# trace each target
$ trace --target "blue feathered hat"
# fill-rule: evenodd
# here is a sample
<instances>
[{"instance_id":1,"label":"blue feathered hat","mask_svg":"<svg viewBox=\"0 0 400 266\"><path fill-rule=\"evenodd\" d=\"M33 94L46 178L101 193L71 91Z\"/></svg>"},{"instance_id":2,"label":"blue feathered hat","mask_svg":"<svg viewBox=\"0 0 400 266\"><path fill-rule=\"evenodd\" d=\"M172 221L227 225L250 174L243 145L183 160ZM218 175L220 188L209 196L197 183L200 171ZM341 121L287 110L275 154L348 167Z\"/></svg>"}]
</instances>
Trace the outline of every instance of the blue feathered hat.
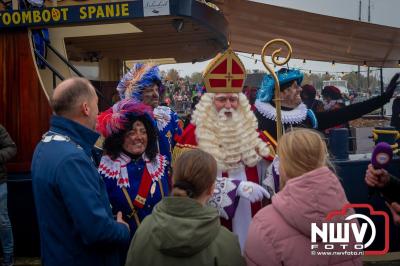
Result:
<instances>
[{"instance_id":1,"label":"blue feathered hat","mask_svg":"<svg viewBox=\"0 0 400 266\"><path fill-rule=\"evenodd\" d=\"M153 127L157 127L156 121L154 120L152 108L151 107L140 102L135 101L132 99L125 99L118 102L108 109L100 114L97 119L96 130L101 133L103 137L108 137L121 131L126 130L128 125L135 117L144 116L150 122Z\"/></svg>"},{"instance_id":2,"label":"blue feathered hat","mask_svg":"<svg viewBox=\"0 0 400 266\"><path fill-rule=\"evenodd\" d=\"M161 81L160 72L158 66L150 63L145 64L137 63L131 69L120 81L117 87L117 91L118 91L121 99L132 99L138 102L141 102L143 98L142 97L143 90L156 84L160 87L161 85Z\"/></svg>"},{"instance_id":3,"label":"blue feathered hat","mask_svg":"<svg viewBox=\"0 0 400 266\"><path fill-rule=\"evenodd\" d=\"M270 75L269 74L264 76L261 86L257 93L257 100L259 100L263 102L270 102L272 99L274 95L274 91L275 85L274 78ZM302 72L301 72L297 69L291 69L283 68L276 72L276 73L281 87L286 84L292 81L296 80L298 85L300 85L302 81L304 76Z\"/></svg>"}]
</instances>

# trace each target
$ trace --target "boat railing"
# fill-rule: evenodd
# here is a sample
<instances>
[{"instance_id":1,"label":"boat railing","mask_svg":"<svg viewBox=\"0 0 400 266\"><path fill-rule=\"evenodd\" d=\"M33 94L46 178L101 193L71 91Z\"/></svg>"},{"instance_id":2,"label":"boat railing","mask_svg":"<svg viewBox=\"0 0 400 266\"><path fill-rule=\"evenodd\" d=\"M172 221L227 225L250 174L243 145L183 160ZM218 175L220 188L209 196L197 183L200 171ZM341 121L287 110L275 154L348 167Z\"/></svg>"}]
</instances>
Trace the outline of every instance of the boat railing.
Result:
<instances>
[{"instance_id":1,"label":"boat railing","mask_svg":"<svg viewBox=\"0 0 400 266\"><path fill-rule=\"evenodd\" d=\"M48 69L52 71L53 89L56 87L57 83L57 76L60 80L64 80L66 78L52 66L40 53L38 50L34 49L34 52L37 58L42 61L42 62Z\"/></svg>"},{"instance_id":2,"label":"boat railing","mask_svg":"<svg viewBox=\"0 0 400 266\"><path fill-rule=\"evenodd\" d=\"M80 77L84 77L84 75L73 65L61 54L51 45L49 40L45 40L42 36L42 38L45 42L46 47L48 48L62 61L78 76Z\"/></svg>"},{"instance_id":3,"label":"boat railing","mask_svg":"<svg viewBox=\"0 0 400 266\"><path fill-rule=\"evenodd\" d=\"M72 64L55 48L51 45L49 40L45 38L44 38L43 34L38 34L45 45L46 49L51 51L70 69L78 76L80 77L84 77L84 75ZM42 61L45 66L52 72L52 82L53 88L54 90L57 85L57 79L58 77L61 81L66 79L65 78L50 62L46 60L44 56L34 47L34 52L37 58ZM105 100L106 100L104 94L95 87L96 92L100 99L101 98Z\"/></svg>"}]
</instances>

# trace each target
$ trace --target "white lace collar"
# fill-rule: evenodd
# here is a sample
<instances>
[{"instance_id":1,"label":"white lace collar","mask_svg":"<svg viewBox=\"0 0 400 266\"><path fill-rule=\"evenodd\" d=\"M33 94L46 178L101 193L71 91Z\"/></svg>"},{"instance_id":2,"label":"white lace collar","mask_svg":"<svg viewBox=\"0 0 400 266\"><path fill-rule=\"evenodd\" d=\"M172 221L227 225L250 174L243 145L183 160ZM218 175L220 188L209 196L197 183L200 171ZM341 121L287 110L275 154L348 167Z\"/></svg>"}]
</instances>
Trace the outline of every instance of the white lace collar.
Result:
<instances>
[{"instance_id":1,"label":"white lace collar","mask_svg":"<svg viewBox=\"0 0 400 266\"><path fill-rule=\"evenodd\" d=\"M157 126L159 130L160 131L164 130L164 129L169 123L171 119L171 110L169 107L163 106L157 106L153 111L154 116L157 122Z\"/></svg>"},{"instance_id":2,"label":"white lace collar","mask_svg":"<svg viewBox=\"0 0 400 266\"><path fill-rule=\"evenodd\" d=\"M307 115L307 108L305 104L302 103L292 110L288 111L283 110L281 111L282 121L283 124L295 124L300 123L306 119ZM269 103L265 103L258 100L256 100L255 105L256 109L266 118L272 120L276 120L276 110L274 106L273 106Z\"/></svg>"},{"instance_id":3,"label":"white lace collar","mask_svg":"<svg viewBox=\"0 0 400 266\"><path fill-rule=\"evenodd\" d=\"M121 153L119 157L113 160L107 155L102 156L100 164L98 170L105 178L116 179L117 184L120 188L125 187L129 187L129 178L127 168L127 164L131 163L131 158L125 154ZM146 162L146 166L153 181L157 181L163 177L167 165L167 161L165 156L157 154L154 160L150 162L143 154L143 158Z\"/></svg>"}]
</instances>

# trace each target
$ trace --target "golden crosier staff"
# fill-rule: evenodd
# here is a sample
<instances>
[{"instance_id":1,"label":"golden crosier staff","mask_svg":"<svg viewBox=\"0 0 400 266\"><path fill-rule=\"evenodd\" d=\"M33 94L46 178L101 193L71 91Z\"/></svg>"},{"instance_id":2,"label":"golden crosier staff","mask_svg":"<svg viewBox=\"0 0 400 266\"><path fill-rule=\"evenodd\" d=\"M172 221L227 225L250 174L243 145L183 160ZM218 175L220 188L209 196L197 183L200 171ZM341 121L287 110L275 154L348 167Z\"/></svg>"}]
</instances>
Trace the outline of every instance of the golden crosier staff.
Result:
<instances>
[{"instance_id":1,"label":"golden crosier staff","mask_svg":"<svg viewBox=\"0 0 400 266\"><path fill-rule=\"evenodd\" d=\"M288 53L286 57L285 57L283 61L278 61L280 60L276 58L281 54L282 48L274 50L271 56L272 62L276 65L280 66L286 64L290 60L292 53L292 48L290 44L286 40L282 39L273 39L265 44L262 50L261 55L262 62L266 68L273 77L275 86L275 99L276 115L276 119L277 141L281 138L283 130L282 129L281 111L281 107L280 86L279 81L274 69L269 66L266 61L266 56L267 48L273 45L278 44L284 45L288 49Z\"/></svg>"}]
</instances>

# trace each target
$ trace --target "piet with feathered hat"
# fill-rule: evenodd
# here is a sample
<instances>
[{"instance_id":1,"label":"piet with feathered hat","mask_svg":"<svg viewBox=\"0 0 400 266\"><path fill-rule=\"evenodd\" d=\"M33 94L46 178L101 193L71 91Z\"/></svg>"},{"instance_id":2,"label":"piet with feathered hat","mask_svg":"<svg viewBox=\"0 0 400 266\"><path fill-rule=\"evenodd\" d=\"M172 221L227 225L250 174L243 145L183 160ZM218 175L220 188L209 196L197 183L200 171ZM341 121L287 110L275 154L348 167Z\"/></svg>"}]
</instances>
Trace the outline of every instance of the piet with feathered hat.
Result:
<instances>
[{"instance_id":1,"label":"piet with feathered hat","mask_svg":"<svg viewBox=\"0 0 400 266\"><path fill-rule=\"evenodd\" d=\"M302 89L300 86L304 75L300 70L294 69L283 68L276 72L280 86L280 99L275 99L274 98L274 78L269 74L264 76L261 86L257 94L257 99L255 103L255 112L259 125L259 129L269 133L271 142L275 143L276 135L276 111L275 104L277 100L281 101L281 119L283 128L287 130L293 127L301 127L312 128L320 130L324 130L344 123L357 118L374 110L379 108L389 101L393 94L399 75L394 77L383 95L379 96L357 104L347 106L339 110L319 112L314 112L303 103L300 96Z\"/></svg>"},{"instance_id":2,"label":"piet with feathered hat","mask_svg":"<svg viewBox=\"0 0 400 266\"><path fill-rule=\"evenodd\" d=\"M129 224L131 236L132 237L143 219L152 212L153 208L163 197L168 195L169 184L168 177L168 171L169 163L166 157L158 153L158 131L153 116L153 111L150 106L144 104L131 99L123 99L98 116L97 131L101 133L105 138L103 146L104 154L100 162L99 171L102 176L105 183L108 195L112 208L114 214L122 212L124 220Z\"/></svg>"},{"instance_id":3,"label":"piet with feathered hat","mask_svg":"<svg viewBox=\"0 0 400 266\"><path fill-rule=\"evenodd\" d=\"M118 84L117 89L121 99L130 99L135 102L142 103L151 107L152 109L152 113L157 124L157 128L159 132L159 145L161 154L166 156L170 162L172 151L175 145L175 140L182 132L182 130L178 116L173 110L166 106L159 106L160 93L163 88L160 73L159 67L152 63L135 63L132 67L123 77Z\"/></svg>"},{"instance_id":4,"label":"piet with feathered hat","mask_svg":"<svg viewBox=\"0 0 400 266\"><path fill-rule=\"evenodd\" d=\"M276 72L280 87L281 117L283 127L297 126L303 123L307 123L306 127L317 128L317 121L313 112L306 107L302 102L300 94L302 90L301 85L304 75L299 69L293 69L283 68ZM264 76L259 90L257 94L257 98L255 104L255 113L259 123L259 125L263 131L267 131L269 133L273 143L276 143L276 111L275 102L276 100L274 96L275 82L274 78L269 74Z\"/></svg>"}]
</instances>

